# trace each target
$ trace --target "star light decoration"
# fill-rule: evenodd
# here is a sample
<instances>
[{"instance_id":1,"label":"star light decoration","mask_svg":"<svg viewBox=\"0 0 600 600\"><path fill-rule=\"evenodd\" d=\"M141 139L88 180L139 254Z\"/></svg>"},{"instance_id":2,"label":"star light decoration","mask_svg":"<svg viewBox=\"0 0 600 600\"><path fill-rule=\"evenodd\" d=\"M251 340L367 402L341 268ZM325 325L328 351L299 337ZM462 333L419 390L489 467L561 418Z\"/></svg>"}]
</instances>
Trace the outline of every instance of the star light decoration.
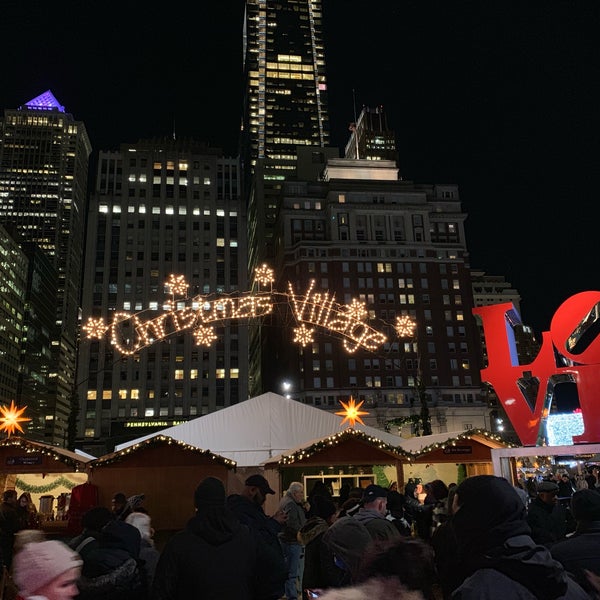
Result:
<instances>
[{"instance_id":1,"label":"star light decoration","mask_svg":"<svg viewBox=\"0 0 600 600\"><path fill-rule=\"evenodd\" d=\"M255 273L255 277L259 284L265 286L273 284L275 280L274 275L274 270L266 264L262 264L261 266L256 268Z\"/></svg>"},{"instance_id":2,"label":"star light decoration","mask_svg":"<svg viewBox=\"0 0 600 600\"><path fill-rule=\"evenodd\" d=\"M353 428L357 421L364 426L364 423L360 417L369 414L367 411L361 411L360 409L364 402L364 400L357 404L356 404L355 400L351 397L347 404L340 400L340 403L345 410L337 412L334 414L344 417L340 425L341 426L348 422L349 427Z\"/></svg>"},{"instance_id":3,"label":"star light decoration","mask_svg":"<svg viewBox=\"0 0 600 600\"><path fill-rule=\"evenodd\" d=\"M300 327L294 328L294 336L295 336L293 340L295 343L299 343L304 347L314 342L314 329L306 327L303 323Z\"/></svg>"},{"instance_id":4,"label":"star light decoration","mask_svg":"<svg viewBox=\"0 0 600 600\"><path fill-rule=\"evenodd\" d=\"M400 338L413 337L415 333L417 327L416 323L410 316L406 315L396 317L396 322L394 327L397 333Z\"/></svg>"},{"instance_id":5,"label":"star light decoration","mask_svg":"<svg viewBox=\"0 0 600 600\"><path fill-rule=\"evenodd\" d=\"M345 307L346 312L350 315L350 317L358 321L362 321L368 316L368 312L366 308L366 303L361 302L356 299L352 299L351 303Z\"/></svg>"},{"instance_id":6,"label":"star light decoration","mask_svg":"<svg viewBox=\"0 0 600 600\"><path fill-rule=\"evenodd\" d=\"M171 274L168 279L166 283L170 290L173 295L179 295L181 296L186 295L189 286L186 280L184 275L179 275Z\"/></svg>"},{"instance_id":7,"label":"star light decoration","mask_svg":"<svg viewBox=\"0 0 600 600\"><path fill-rule=\"evenodd\" d=\"M14 401L11 400L10 407L0 406L0 413L2 413L2 417L0 419L0 431L6 431L8 436L15 433L18 429L22 434L24 431L20 424L22 422L28 422L32 419L21 416L27 407L27 405L20 409L15 406Z\"/></svg>"},{"instance_id":8,"label":"star light decoration","mask_svg":"<svg viewBox=\"0 0 600 600\"><path fill-rule=\"evenodd\" d=\"M193 334L197 344L200 345L210 346L217 338L213 327L206 327L202 325L194 330Z\"/></svg>"},{"instance_id":9,"label":"star light decoration","mask_svg":"<svg viewBox=\"0 0 600 600\"><path fill-rule=\"evenodd\" d=\"M102 339L108 328L105 324L102 318L94 319L96 318L89 318L86 324L82 328L90 339L96 338L97 339Z\"/></svg>"}]
</instances>

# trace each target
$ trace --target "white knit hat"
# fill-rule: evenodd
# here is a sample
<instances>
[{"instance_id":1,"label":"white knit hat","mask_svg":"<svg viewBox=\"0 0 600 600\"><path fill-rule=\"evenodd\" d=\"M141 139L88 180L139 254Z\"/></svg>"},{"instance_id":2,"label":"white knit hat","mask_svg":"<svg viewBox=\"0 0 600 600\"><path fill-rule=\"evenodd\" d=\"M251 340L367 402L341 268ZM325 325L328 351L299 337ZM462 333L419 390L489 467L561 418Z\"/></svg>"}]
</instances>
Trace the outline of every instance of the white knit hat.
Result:
<instances>
[{"instance_id":1,"label":"white knit hat","mask_svg":"<svg viewBox=\"0 0 600 600\"><path fill-rule=\"evenodd\" d=\"M25 596L31 595L67 571L83 564L79 555L62 542L55 540L28 543L19 551L15 554L13 562L13 579L19 590L20 595Z\"/></svg>"}]
</instances>

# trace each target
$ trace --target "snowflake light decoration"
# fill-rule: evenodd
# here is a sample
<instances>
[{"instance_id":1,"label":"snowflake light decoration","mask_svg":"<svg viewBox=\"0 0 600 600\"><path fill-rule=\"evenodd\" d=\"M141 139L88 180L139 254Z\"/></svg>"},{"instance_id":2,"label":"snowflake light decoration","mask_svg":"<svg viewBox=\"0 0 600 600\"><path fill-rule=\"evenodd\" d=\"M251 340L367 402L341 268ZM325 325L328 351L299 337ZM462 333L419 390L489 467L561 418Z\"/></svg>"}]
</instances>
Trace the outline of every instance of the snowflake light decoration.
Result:
<instances>
[{"instance_id":1,"label":"snowflake light decoration","mask_svg":"<svg viewBox=\"0 0 600 600\"><path fill-rule=\"evenodd\" d=\"M300 327L294 329L294 334L295 336L293 341L296 343L299 343L304 347L314 342L314 329L306 327L303 323Z\"/></svg>"},{"instance_id":2,"label":"snowflake light decoration","mask_svg":"<svg viewBox=\"0 0 600 600\"><path fill-rule=\"evenodd\" d=\"M352 302L345 307L346 310L350 317L358 321L363 321L367 317L368 313L366 308L366 304L355 299L352 299Z\"/></svg>"},{"instance_id":3,"label":"snowflake light decoration","mask_svg":"<svg viewBox=\"0 0 600 600\"><path fill-rule=\"evenodd\" d=\"M267 264L263 264L255 269L255 277L259 284L266 286L270 284L274 283L274 272Z\"/></svg>"},{"instance_id":4,"label":"snowflake light decoration","mask_svg":"<svg viewBox=\"0 0 600 600\"><path fill-rule=\"evenodd\" d=\"M346 403L340 400L340 403L345 410L337 412L334 414L344 417L340 425L341 426L348 422L349 427L353 428L357 422L364 425L361 416L369 414L367 411L361 411L360 409L364 401L357 404L353 398L349 398L351 399Z\"/></svg>"},{"instance_id":5,"label":"snowflake light decoration","mask_svg":"<svg viewBox=\"0 0 600 600\"><path fill-rule=\"evenodd\" d=\"M194 330L194 335L197 345L201 345L210 346L217 338L213 327L208 327L200 326Z\"/></svg>"},{"instance_id":6,"label":"snowflake light decoration","mask_svg":"<svg viewBox=\"0 0 600 600\"><path fill-rule=\"evenodd\" d=\"M417 325L415 321L411 317L406 315L396 317L395 329L398 336L402 338L409 337L413 337L415 333Z\"/></svg>"},{"instance_id":7,"label":"snowflake light decoration","mask_svg":"<svg viewBox=\"0 0 600 600\"><path fill-rule=\"evenodd\" d=\"M166 284L170 288L171 294L185 296L189 287L184 275L179 275L171 274Z\"/></svg>"},{"instance_id":8,"label":"snowflake light decoration","mask_svg":"<svg viewBox=\"0 0 600 600\"><path fill-rule=\"evenodd\" d=\"M94 338L101 339L104 335L108 328L105 324L102 318L94 319L96 318L89 318L86 324L82 328L86 333L88 338L92 339Z\"/></svg>"},{"instance_id":9,"label":"snowflake light decoration","mask_svg":"<svg viewBox=\"0 0 600 600\"><path fill-rule=\"evenodd\" d=\"M15 406L14 401L11 401L10 407L0 406L0 413L2 413L2 418L0 418L0 431L6 431L9 437L17 430L22 433L24 432L20 424L22 422L32 421L30 420L32 419L21 416L27 407L26 406L20 409Z\"/></svg>"}]
</instances>

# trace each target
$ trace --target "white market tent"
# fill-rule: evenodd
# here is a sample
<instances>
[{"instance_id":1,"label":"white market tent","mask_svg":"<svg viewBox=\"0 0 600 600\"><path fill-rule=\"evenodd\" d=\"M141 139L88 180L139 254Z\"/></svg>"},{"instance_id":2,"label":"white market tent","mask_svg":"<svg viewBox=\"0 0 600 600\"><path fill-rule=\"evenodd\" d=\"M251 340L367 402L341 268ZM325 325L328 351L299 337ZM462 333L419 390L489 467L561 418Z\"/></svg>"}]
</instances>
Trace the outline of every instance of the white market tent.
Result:
<instances>
[{"instance_id":1,"label":"white market tent","mask_svg":"<svg viewBox=\"0 0 600 600\"><path fill-rule=\"evenodd\" d=\"M342 424L343 417L299 402L274 393L269 392L226 408L116 446L116 452L152 437L163 435L212 452L235 461L238 467L248 467L257 466L274 456L285 453L290 449L304 445L310 440L323 438L339 433L348 427L348 423ZM402 438L373 427L357 424L353 428L393 446L398 446L403 442Z\"/></svg>"}]
</instances>

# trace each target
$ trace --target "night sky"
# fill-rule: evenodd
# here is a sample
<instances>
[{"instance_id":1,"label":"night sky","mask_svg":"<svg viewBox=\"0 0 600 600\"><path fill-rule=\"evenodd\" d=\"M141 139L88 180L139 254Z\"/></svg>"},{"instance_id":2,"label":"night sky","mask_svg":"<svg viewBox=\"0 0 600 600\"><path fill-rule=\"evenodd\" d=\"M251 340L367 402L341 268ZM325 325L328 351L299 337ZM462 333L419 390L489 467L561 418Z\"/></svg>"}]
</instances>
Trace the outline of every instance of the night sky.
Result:
<instances>
[{"instance_id":1,"label":"night sky","mask_svg":"<svg viewBox=\"0 0 600 600\"><path fill-rule=\"evenodd\" d=\"M522 318L539 333L549 328L553 313L564 300L579 291L600 290L599 241L596 208L600 191L600 43L600 5L595 1L559 0L503 2L403 0L323 0L333 146L345 147L349 124L363 105L383 105L396 132L402 178L420 183L458 183L467 222L467 238L472 267L506 277L521 294ZM228 156L236 153L242 101L241 37L244 0L162 5L161 12L141 3L26 2L5 0L0 17L0 48L4 60L0 80L0 108L15 108L49 89L74 117L85 122L95 151L117 149L120 143L160 136L195 137L223 149Z\"/></svg>"}]
</instances>

